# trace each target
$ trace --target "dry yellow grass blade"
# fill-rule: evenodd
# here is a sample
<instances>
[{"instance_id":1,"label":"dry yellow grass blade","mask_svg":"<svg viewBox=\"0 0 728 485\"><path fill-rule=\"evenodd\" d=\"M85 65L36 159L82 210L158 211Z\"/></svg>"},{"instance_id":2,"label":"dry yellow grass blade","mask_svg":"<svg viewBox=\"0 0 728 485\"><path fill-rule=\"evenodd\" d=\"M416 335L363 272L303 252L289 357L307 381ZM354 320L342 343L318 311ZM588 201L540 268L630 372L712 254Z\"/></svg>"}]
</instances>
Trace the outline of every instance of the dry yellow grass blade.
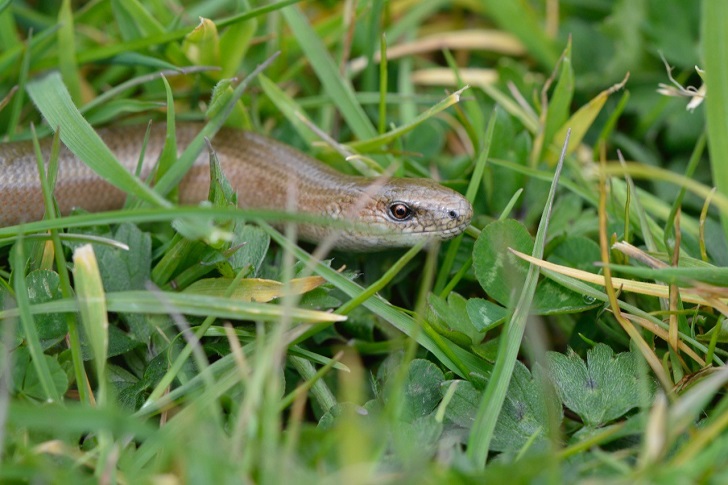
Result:
<instances>
[{"instance_id":1,"label":"dry yellow grass blade","mask_svg":"<svg viewBox=\"0 0 728 485\"><path fill-rule=\"evenodd\" d=\"M496 52L500 54L512 56L521 56L525 54L525 49L521 42L514 36L501 31L484 29L476 30L463 30L447 32L442 32L428 36L409 42L388 46L386 56L388 60L392 60L412 55L430 52L438 52L444 49L455 50L472 50ZM350 61L349 68L352 74L359 73L367 67L367 59L363 56ZM382 59L380 53L376 52L374 56L374 62L378 62Z\"/></svg>"},{"instance_id":2,"label":"dry yellow grass blade","mask_svg":"<svg viewBox=\"0 0 728 485\"><path fill-rule=\"evenodd\" d=\"M653 323L648 320L632 314L622 313L623 316L634 323L651 332L662 340L667 342L669 338L669 333L662 328ZM678 340L678 349L686 354L701 366L705 366L706 364L704 359L697 355L694 350L682 341Z\"/></svg>"},{"instance_id":3,"label":"dry yellow grass blade","mask_svg":"<svg viewBox=\"0 0 728 485\"><path fill-rule=\"evenodd\" d=\"M458 86L459 82L458 78L453 70L448 68L431 68L414 71L412 74L412 82L419 85L436 86ZM498 74L495 69L479 68L464 68L457 71L463 83L481 88L492 85L498 81Z\"/></svg>"},{"instance_id":4,"label":"dry yellow grass blade","mask_svg":"<svg viewBox=\"0 0 728 485\"><path fill-rule=\"evenodd\" d=\"M241 279L229 297L236 300L248 302L268 302L276 298L286 296L303 294L320 286L325 282L324 278L317 276L293 279L287 284L278 281L256 278ZM198 280L183 291L185 292L213 296L224 296L232 280L228 278L209 278Z\"/></svg>"},{"instance_id":5,"label":"dry yellow grass blade","mask_svg":"<svg viewBox=\"0 0 728 485\"><path fill-rule=\"evenodd\" d=\"M528 255L512 249L510 251L521 259L545 269L589 283L606 286L606 284L604 276L555 264L550 262L534 258ZM613 285L621 290L661 298L669 298L669 289L667 286L613 277L611 280ZM711 307L715 307L717 302L728 306L728 299L703 298L695 288L688 289L682 288L680 294L682 301Z\"/></svg>"}]
</instances>

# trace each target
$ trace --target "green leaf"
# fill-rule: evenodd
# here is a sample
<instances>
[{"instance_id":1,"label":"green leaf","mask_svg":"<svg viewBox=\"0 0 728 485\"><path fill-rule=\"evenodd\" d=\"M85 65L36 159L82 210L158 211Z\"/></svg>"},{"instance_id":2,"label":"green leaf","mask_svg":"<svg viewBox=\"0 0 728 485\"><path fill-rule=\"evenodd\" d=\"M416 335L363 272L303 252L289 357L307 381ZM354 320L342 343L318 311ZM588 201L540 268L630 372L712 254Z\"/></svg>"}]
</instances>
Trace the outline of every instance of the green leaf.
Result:
<instances>
[{"instance_id":1,"label":"green leaf","mask_svg":"<svg viewBox=\"0 0 728 485\"><path fill-rule=\"evenodd\" d=\"M28 299L31 304L42 303L61 299L62 295L59 275L55 272L47 270L38 270L30 272L27 276L26 282L28 289ZM56 314L50 314L46 315L39 315L35 320L38 331L38 337L42 340L55 340L64 337L68 330L65 319L62 315Z\"/></svg>"},{"instance_id":2,"label":"green leaf","mask_svg":"<svg viewBox=\"0 0 728 485\"><path fill-rule=\"evenodd\" d=\"M466 308L467 300L461 296L455 293L449 293L447 301L433 294L429 295L428 300L431 308L438 318L448 326L448 330L458 332L466 336L469 341L468 344L476 344L482 340L484 336L481 330L476 327L471 320Z\"/></svg>"},{"instance_id":3,"label":"green leaf","mask_svg":"<svg viewBox=\"0 0 728 485\"><path fill-rule=\"evenodd\" d=\"M454 380L452 381L443 381L441 390L444 395L451 386L456 386L451 398L445 411L445 418L462 428L470 429L474 423L482 393L483 392L475 388L471 382L463 380Z\"/></svg>"},{"instance_id":4,"label":"green leaf","mask_svg":"<svg viewBox=\"0 0 728 485\"><path fill-rule=\"evenodd\" d=\"M512 307L520 289L524 285L529 265L512 254L509 250L510 247L526 254L531 254L533 247L533 240L524 226L514 219L494 222L485 227L475 244L474 251L474 269L479 282L489 296L505 307ZM540 314L554 314L574 312L587 308L592 302L584 300L583 296L564 288L549 280L540 280L537 286L531 313Z\"/></svg>"},{"instance_id":5,"label":"green leaf","mask_svg":"<svg viewBox=\"0 0 728 485\"><path fill-rule=\"evenodd\" d=\"M113 239L128 246L130 250L122 250L104 245L93 245L97 260L105 292L117 292L133 290L144 290L146 284L151 278L152 244L149 234L141 231L137 226L127 223L122 223L113 234ZM145 314L121 313L120 318L128 326L130 333L137 342L146 342L154 330ZM72 243L72 247L79 246Z\"/></svg>"},{"instance_id":6,"label":"green leaf","mask_svg":"<svg viewBox=\"0 0 728 485\"><path fill-rule=\"evenodd\" d=\"M558 52L555 48L555 44L553 40L544 30L542 21L538 17L535 5L525 2L517 2L493 0L484 0L480 4L503 30L515 34L527 48L530 54L536 58L540 64L548 69L552 69L558 59Z\"/></svg>"},{"instance_id":7,"label":"green leaf","mask_svg":"<svg viewBox=\"0 0 728 485\"><path fill-rule=\"evenodd\" d=\"M14 351L12 355L14 360L12 368L13 382L16 392L24 394L35 399L43 400L47 400L47 393L41 382L35 366L31 364L31 355L28 347L20 347ZM64 371L56 359L47 355L41 355L49 372L50 382L53 386L56 393L61 396L68 390L68 379Z\"/></svg>"},{"instance_id":8,"label":"green leaf","mask_svg":"<svg viewBox=\"0 0 728 485\"><path fill-rule=\"evenodd\" d=\"M594 273L600 272L600 268L595 263L600 261L600 249L598 244L592 240L585 237L572 237L565 240L555 248L549 257L548 261L573 268Z\"/></svg>"},{"instance_id":9,"label":"green leaf","mask_svg":"<svg viewBox=\"0 0 728 485\"><path fill-rule=\"evenodd\" d=\"M485 299L475 298L470 298L466 304L466 310L472 323L479 332L485 332L504 322L508 314L508 310L498 304Z\"/></svg>"},{"instance_id":10,"label":"green leaf","mask_svg":"<svg viewBox=\"0 0 728 485\"><path fill-rule=\"evenodd\" d=\"M46 357L41 345L32 311L33 306L29 300L28 287L26 283L25 267L26 261L23 252L23 240L18 240L11 251L14 281L13 286L17 308L6 310L0 313L10 313L12 317L19 316L26 340L26 348L28 352L28 359L32 364L32 369L26 372L33 372L34 394L45 401L60 401L62 394L57 385L57 378L52 370L53 366ZM50 359L57 365L56 359ZM50 304L56 304L53 300ZM1 316L0 321L4 321Z\"/></svg>"},{"instance_id":11,"label":"green leaf","mask_svg":"<svg viewBox=\"0 0 728 485\"><path fill-rule=\"evenodd\" d=\"M385 364L380 369L378 376L385 387L384 400L388 400L392 392L403 392L404 401L401 418L408 422L427 416L433 411L442 398L440 388L444 378L442 371L432 362L422 359L415 359L410 362L403 388L393 388L391 384L399 384L396 376L400 371L399 367L402 356L398 354L392 354Z\"/></svg>"},{"instance_id":12,"label":"green leaf","mask_svg":"<svg viewBox=\"0 0 728 485\"><path fill-rule=\"evenodd\" d=\"M416 418L411 421L396 421L390 429L392 434L393 450L398 459L406 463L418 463L427 458L436 452L440 443L439 440L443 432L443 424L436 420L434 413L424 416Z\"/></svg>"},{"instance_id":13,"label":"green leaf","mask_svg":"<svg viewBox=\"0 0 728 485\"><path fill-rule=\"evenodd\" d=\"M588 426L595 427L601 426L623 416L632 409L640 405L646 386L652 393L653 383L640 381L636 358L638 357L630 352L615 355L612 349L604 344L598 344L587 352L587 362L583 361L573 350L569 349L566 355L554 352L548 352L547 357L555 386L564 404L581 417Z\"/></svg>"},{"instance_id":14,"label":"green leaf","mask_svg":"<svg viewBox=\"0 0 728 485\"><path fill-rule=\"evenodd\" d=\"M220 41L217 29L214 23L208 19L200 18L200 22L185 38L181 47L186 56L196 65L220 65Z\"/></svg>"},{"instance_id":15,"label":"green leaf","mask_svg":"<svg viewBox=\"0 0 728 485\"><path fill-rule=\"evenodd\" d=\"M544 378L542 373L535 371L533 377L527 368L521 362L517 360L506 397L494 433L491 449L497 451L518 451L527 444L539 450L547 447L549 438L552 434L549 423L549 407L559 412L557 417L556 424L560 424L563 417L561 403Z\"/></svg>"},{"instance_id":16,"label":"green leaf","mask_svg":"<svg viewBox=\"0 0 728 485\"><path fill-rule=\"evenodd\" d=\"M418 326L412 317L396 308L377 295L363 301L363 306L404 333L416 339L418 343L432 353L441 363L460 376L470 375L474 374L479 375L486 373L489 366L483 360L459 347L447 339L437 337L432 332L424 331ZM262 225L275 241L287 250L292 251L301 261L314 267L314 271L347 295L353 298L357 298L364 292L363 288L335 270L317 260L294 244L287 240L279 233L263 222Z\"/></svg>"},{"instance_id":17,"label":"green leaf","mask_svg":"<svg viewBox=\"0 0 728 485\"><path fill-rule=\"evenodd\" d=\"M541 372L535 372L533 377L527 368L521 362L517 362L512 376L501 412L498 418L491 444L491 451L519 451L526 443L541 449L547 445L550 434L549 417L549 406L561 411L561 404L556 394L548 392L549 388ZM482 398L482 392L478 390L468 381L451 381L447 384L457 386L445 414L446 418L461 427L471 429L476 417L479 402ZM563 416L560 411L557 416L559 425Z\"/></svg>"},{"instance_id":18,"label":"green leaf","mask_svg":"<svg viewBox=\"0 0 728 485\"><path fill-rule=\"evenodd\" d=\"M697 335L696 339L702 342L710 342L714 338L714 335L717 331L718 335L715 337L717 343L724 343L728 342L728 319L719 320L719 324L716 325L704 334Z\"/></svg>"},{"instance_id":19,"label":"green leaf","mask_svg":"<svg viewBox=\"0 0 728 485\"><path fill-rule=\"evenodd\" d=\"M359 139L363 140L376 137L377 132L361 106L357 101L352 87L349 81L340 75L337 64L328 52L327 48L312 28L303 12L295 5L282 11L284 17L323 86L325 91L336 105L347 124Z\"/></svg>"},{"instance_id":20,"label":"green leaf","mask_svg":"<svg viewBox=\"0 0 728 485\"><path fill-rule=\"evenodd\" d=\"M128 312L167 315L172 308L181 314L201 316L213 316L238 320L277 321L285 315L295 321L318 322L336 322L346 320L344 316L324 312L300 309L291 309L280 305L249 302L231 301L227 298L188 294L180 294L171 292L155 293L144 291L127 291L106 294L107 309L111 312ZM30 315L54 312L75 312L78 308L76 299L65 299L57 301L29 306ZM0 319L19 316L20 311L16 309L0 310ZM160 305L160 298L164 298L165 305Z\"/></svg>"},{"instance_id":21,"label":"green leaf","mask_svg":"<svg viewBox=\"0 0 728 485\"><path fill-rule=\"evenodd\" d=\"M247 266L250 266L252 270L251 276L257 276L259 273L270 244L270 238L267 233L258 227L246 224L238 224L235 229L233 239L230 244L231 248L239 248L227 259L226 263L235 274Z\"/></svg>"}]
</instances>

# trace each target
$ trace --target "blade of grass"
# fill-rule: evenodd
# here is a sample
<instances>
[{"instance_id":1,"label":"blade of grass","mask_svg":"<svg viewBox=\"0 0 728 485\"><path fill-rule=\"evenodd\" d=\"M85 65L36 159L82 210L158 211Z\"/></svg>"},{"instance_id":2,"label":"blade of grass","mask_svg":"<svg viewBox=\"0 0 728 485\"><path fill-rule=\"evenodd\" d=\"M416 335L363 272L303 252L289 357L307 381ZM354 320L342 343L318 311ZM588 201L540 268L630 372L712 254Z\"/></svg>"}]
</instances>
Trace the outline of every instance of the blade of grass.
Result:
<instances>
[{"instance_id":1,"label":"blade of grass","mask_svg":"<svg viewBox=\"0 0 728 485\"><path fill-rule=\"evenodd\" d=\"M51 222L57 219L53 194L58 165L58 157L60 144L58 131L54 136L47 174L44 167L38 139L35 135L34 127L31 125L38 172L45 206L45 218ZM91 391L88 386L88 381L84 366L77 323L74 315L68 314L65 319L68 330L68 339L77 387L81 401L90 403L92 398ZM69 299L73 297L69 272L60 238L58 228L50 228L50 234L56 265L56 270L59 276L61 289L63 297Z\"/></svg>"},{"instance_id":2,"label":"blade of grass","mask_svg":"<svg viewBox=\"0 0 728 485\"><path fill-rule=\"evenodd\" d=\"M235 107L237 102L252 81L278 57L278 52L261 64L254 70L241 82L235 88L226 100L224 107L218 110L212 118L189 144L177 161L164 176L160 178L154 189L158 194L166 194L179 184L189 169L195 162L198 155L205 145L205 138L212 139L228 117Z\"/></svg>"},{"instance_id":3,"label":"blade of grass","mask_svg":"<svg viewBox=\"0 0 728 485\"><path fill-rule=\"evenodd\" d=\"M73 253L74 271L74 280L81 320L85 330L85 334L92 350L94 364L97 383L96 403L103 408L109 405L109 393L106 372L108 349L108 321L104 296L104 291L97 261L92 246L88 244L77 248ZM113 451L113 437L107 429L99 433L97 450L99 454L95 472L96 476L101 476L109 472L113 478L114 469L107 469L108 457Z\"/></svg>"},{"instance_id":4,"label":"blade of grass","mask_svg":"<svg viewBox=\"0 0 728 485\"><path fill-rule=\"evenodd\" d=\"M393 306L381 297L375 295L361 304L408 336L417 335L417 342L429 351L447 367L457 374L465 378L471 378L474 374L482 376L486 375L490 372L485 362L474 355L435 333L419 331L413 318ZM277 243L284 247L288 247L298 259L309 265L313 266L314 272L325 278L329 282L352 298L356 298L366 290L329 267L319 263L306 252L296 246L286 239L277 231L265 223L260 224L265 229Z\"/></svg>"},{"instance_id":5,"label":"blade of grass","mask_svg":"<svg viewBox=\"0 0 728 485\"><path fill-rule=\"evenodd\" d=\"M21 115L25 98L25 93L31 57L31 50L29 47L33 39L32 31L30 31L26 42L21 63L21 68L17 86L18 90L14 97L7 128L7 132L12 140L16 131Z\"/></svg>"},{"instance_id":6,"label":"blade of grass","mask_svg":"<svg viewBox=\"0 0 728 485\"><path fill-rule=\"evenodd\" d=\"M380 59L381 59L379 71L379 90L380 94L379 105L379 116L378 131L380 135L384 134L386 132L387 122L387 108L386 99L388 80L388 66L386 54L387 45L386 40L386 34L381 34L380 51Z\"/></svg>"},{"instance_id":7,"label":"blade of grass","mask_svg":"<svg viewBox=\"0 0 728 485\"><path fill-rule=\"evenodd\" d=\"M715 199L716 203L719 198L728 198L728 166L725 162L728 158L728 139L725 135L728 130L728 2L706 0L702 1L701 50L705 65L704 80L709 95L705 98L708 142L713 178L713 184L718 188ZM728 238L728 208L721 206L721 221L726 238Z\"/></svg>"},{"instance_id":8,"label":"blade of grass","mask_svg":"<svg viewBox=\"0 0 728 485\"><path fill-rule=\"evenodd\" d=\"M672 248L668 241L674 236L674 222L677 212L681 206L687 190L686 186L681 186L677 196L674 201L669 215L666 221L664 236L664 244L668 251L668 255L671 256ZM694 148L683 176L687 179L692 179L694 173L702 158L706 143L706 134L702 133L697 142Z\"/></svg>"},{"instance_id":9,"label":"blade of grass","mask_svg":"<svg viewBox=\"0 0 728 485\"><path fill-rule=\"evenodd\" d=\"M64 83L74 103L77 105L81 103L81 82L76 59L76 51L74 35L74 22L71 7L70 0L63 0L59 11L58 22L60 26L57 37L58 45L58 66Z\"/></svg>"},{"instance_id":10,"label":"blade of grass","mask_svg":"<svg viewBox=\"0 0 728 485\"><path fill-rule=\"evenodd\" d=\"M74 104L58 73L51 74L28 84L28 91L31 98L50 126L53 130L60 129L61 139L70 150L99 175L113 185L154 205L165 207L170 207L169 203L125 169L116 159L113 154L80 113Z\"/></svg>"},{"instance_id":11,"label":"blade of grass","mask_svg":"<svg viewBox=\"0 0 728 485\"><path fill-rule=\"evenodd\" d=\"M305 112L304 108L299 105L298 101L290 96L283 90L266 76L261 74L259 78L260 85L270 101L274 104L276 108L286 119L293 127L300 137L310 145L314 142L320 139L308 126L301 118L300 114Z\"/></svg>"},{"instance_id":12,"label":"blade of grass","mask_svg":"<svg viewBox=\"0 0 728 485\"><path fill-rule=\"evenodd\" d=\"M20 318L29 350L32 358L32 363L48 402L61 402L61 397L53 381L40 340L31 309L25 275L25 260L23 248L24 243L22 239L16 244L13 262L14 290L17 306L17 314Z\"/></svg>"},{"instance_id":13,"label":"blade of grass","mask_svg":"<svg viewBox=\"0 0 728 485\"><path fill-rule=\"evenodd\" d=\"M346 317L327 312L302 309L284 310L280 305L263 303L235 301L220 297L165 292L166 301L177 309L181 314L242 320L267 321L276 321L287 311L289 317L297 321L311 322L322 321L345 321ZM159 298L150 292L138 290L139 291L110 292L105 295L107 310L111 312L161 314L167 314L168 310L160 307ZM77 300L64 298L48 302L31 305L27 308L31 315L40 314L78 312ZM19 309L0 310L0 319L20 316Z\"/></svg>"},{"instance_id":14,"label":"blade of grass","mask_svg":"<svg viewBox=\"0 0 728 485\"><path fill-rule=\"evenodd\" d=\"M467 453L472 465L478 469L484 469L497 420L503 405L520 348L539 276L539 267L531 264L520 296L504 332L500 338L498 354L494 368L480 403L469 437ZM552 183L537 232L532 255L540 259L543 255L551 212L560 174L566 155L570 132L567 131L559 161L554 174Z\"/></svg>"},{"instance_id":15,"label":"blade of grass","mask_svg":"<svg viewBox=\"0 0 728 485\"><path fill-rule=\"evenodd\" d=\"M524 2L516 2L493 0L484 0L481 4L503 29L517 36L527 48L530 54L548 71L552 71L558 59L558 51L553 40L546 33L532 4Z\"/></svg>"},{"instance_id":16,"label":"blade of grass","mask_svg":"<svg viewBox=\"0 0 728 485\"><path fill-rule=\"evenodd\" d=\"M295 6L291 6L282 10L283 15L320 81L351 129L358 138L364 140L378 136L377 132L356 99L353 88L349 82L341 77L337 65L329 54L324 44L311 27L306 17L300 9Z\"/></svg>"},{"instance_id":17,"label":"blade of grass","mask_svg":"<svg viewBox=\"0 0 728 485\"><path fill-rule=\"evenodd\" d=\"M478 156L473 174L470 180L466 194L466 198L473 204L477 195L478 190L481 185L486 166L494 132L496 119L497 118L495 108L492 113L485 132L485 137L481 145L482 148ZM449 245L444 260L442 264L434 287L433 292L440 294L441 297L445 297L442 290L444 289L456 257L463 236L461 235L454 239Z\"/></svg>"},{"instance_id":18,"label":"blade of grass","mask_svg":"<svg viewBox=\"0 0 728 485\"><path fill-rule=\"evenodd\" d=\"M79 65L95 62L111 58L117 55L161 46L182 39L189 34L193 27L184 27L167 32L151 35L132 41L113 43L94 49L89 49L79 52L76 59ZM235 16L219 20L216 24L219 28L238 22L252 19L283 8L302 0L284 0L256 8ZM46 69L55 67L56 59L45 59L33 64L33 69ZM14 58L10 58L5 62L12 63ZM2 66L3 56L0 56L0 66ZM20 49L13 53L16 57L19 53Z\"/></svg>"},{"instance_id":19,"label":"blade of grass","mask_svg":"<svg viewBox=\"0 0 728 485\"><path fill-rule=\"evenodd\" d=\"M358 151L368 151L373 150L381 146L392 142L410 131L423 122L431 118L442 111L455 104L460 102L462 92L469 88L466 86L449 95L440 102L414 117L410 122L377 136L365 140L352 142L347 144Z\"/></svg>"},{"instance_id":20,"label":"blade of grass","mask_svg":"<svg viewBox=\"0 0 728 485\"><path fill-rule=\"evenodd\" d=\"M56 433L60 435L85 434L91 431L107 430L141 439L147 438L158 432L158 427L150 422L136 418L125 412L113 407L100 408L87 405L70 403L66 407L56 406L47 406L39 413L37 404L18 400L11 403L9 410L9 421L19 427L44 433Z\"/></svg>"},{"instance_id":21,"label":"blade of grass","mask_svg":"<svg viewBox=\"0 0 728 485\"><path fill-rule=\"evenodd\" d=\"M52 27L44 30L27 42L31 53L35 53L55 41L54 35L60 26L56 25ZM22 43L19 43L14 46L0 53L0 71L3 72L9 69L17 62L17 58L21 55L26 48ZM56 65L53 63L49 63L49 67Z\"/></svg>"},{"instance_id":22,"label":"blade of grass","mask_svg":"<svg viewBox=\"0 0 728 485\"><path fill-rule=\"evenodd\" d=\"M105 302L105 296L98 265L92 246L87 244L76 249L73 254L74 269L73 273L77 298L82 322L88 342L92 350L99 389L99 396L105 396L105 369L108 350L108 321ZM104 405L100 400L99 404Z\"/></svg>"}]
</instances>

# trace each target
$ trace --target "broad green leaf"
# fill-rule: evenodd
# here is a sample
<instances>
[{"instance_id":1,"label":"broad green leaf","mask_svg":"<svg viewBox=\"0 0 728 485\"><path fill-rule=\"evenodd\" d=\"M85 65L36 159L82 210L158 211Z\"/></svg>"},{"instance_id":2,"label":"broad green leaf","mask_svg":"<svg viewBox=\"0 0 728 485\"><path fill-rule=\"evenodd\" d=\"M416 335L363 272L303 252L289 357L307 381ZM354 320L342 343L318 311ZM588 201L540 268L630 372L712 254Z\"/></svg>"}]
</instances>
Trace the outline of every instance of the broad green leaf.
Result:
<instances>
[{"instance_id":1,"label":"broad green leaf","mask_svg":"<svg viewBox=\"0 0 728 485\"><path fill-rule=\"evenodd\" d=\"M24 394L34 399L45 400L47 396L44 388L41 384L36 368L32 363L30 353L28 347L21 347L12 352L13 362L12 368L13 384L16 392ZM68 390L68 378L56 359L49 355L41 355L49 372L51 383L54 387L56 393L62 396Z\"/></svg>"},{"instance_id":2,"label":"broad green leaf","mask_svg":"<svg viewBox=\"0 0 728 485\"><path fill-rule=\"evenodd\" d=\"M498 418L490 448L495 451L518 451L530 441L532 446L543 448L550 436L549 425L549 405L558 410L562 409L559 400L555 393L549 393L548 388L540 372L532 376L528 369L521 363L517 361L501 412ZM461 427L470 429L474 423L478 405L482 397L482 392L475 389L469 381L450 381L445 384L457 386L444 416ZM558 418L563 417L559 411Z\"/></svg>"},{"instance_id":3,"label":"broad green leaf","mask_svg":"<svg viewBox=\"0 0 728 485\"><path fill-rule=\"evenodd\" d=\"M563 417L563 413L560 400L546 382L541 372L534 372L533 376L521 362L517 361L503 406L494 432L491 449L497 451L517 451L528 444L540 451L548 446L548 441L552 433L549 423L549 406L558 411L556 424L560 424Z\"/></svg>"},{"instance_id":4,"label":"broad green leaf","mask_svg":"<svg viewBox=\"0 0 728 485\"><path fill-rule=\"evenodd\" d=\"M475 388L471 382L463 380L442 381L441 393L444 395L451 386L455 386L455 390L451 398L445 411L445 418L460 427L470 429L473 425L482 393L483 392Z\"/></svg>"},{"instance_id":5,"label":"broad green leaf","mask_svg":"<svg viewBox=\"0 0 728 485\"><path fill-rule=\"evenodd\" d=\"M479 282L489 296L505 307L512 306L525 280L529 265L513 255L508 248L512 248L527 254L531 254L533 247L533 240L524 226L514 220L505 220L492 223L485 227L474 247L474 269ZM592 302L584 300L583 296L564 288L548 279L538 282L531 313L540 314L554 314L574 312L588 307Z\"/></svg>"},{"instance_id":6,"label":"broad green leaf","mask_svg":"<svg viewBox=\"0 0 728 485\"><path fill-rule=\"evenodd\" d=\"M226 260L225 265L231 268L232 272L229 276L250 265L252 272L252 276L258 275L261 269L262 264L270 246L270 238L266 232L256 226L245 224L237 224L235 229L233 238L229 246L237 250ZM221 267L222 265L217 265L223 274L225 274Z\"/></svg>"},{"instance_id":7,"label":"broad green leaf","mask_svg":"<svg viewBox=\"0 0 728 485\"><path fill-rule=\"evenodd\" d=\"M403 417L407 420L413 420L424 417L430 414L441 400L440 387L444 377L442 371L433 363L427 360L421 359L416 359L411 362L404 388L405 408Z\"/></svg>"},{"instance_id":8,"label":"broad green leaf","mask_svg":"<svg viewBox=\"0 0 728 485\"><path fill-rule=\"evenodd\" d=\"M422 359L415 359L410 362L403 388L399 389L392 386L399 383L396 377L401 371L400 367L402 360L402 354L392 354L379 369L377 376L384 389L383 397L385 402L389 400L392 394L401 392L404 401L401 418L406 421L411 422L416 419L430 415L442 398L440 387L444 379L444 375L440 369L430 361Z\"/></svg>"},{"instance_id":9,"label":"broad green leaf","mask_svg":"<svg viewBox=\"0 0 728 485\"><path fill-rule=\"evenodd\" d=\"M396 457L406 464L411 463L419 463L431 456L437 451L443 431L443 424L436 420L434 414L418 417L410 421L397 420L390 429L392 435L393 451Z\"/></svg>"},{"instance_id":10,"label":"broad green leaf","mask_svg":"<svg viewBox=\"0 0 728 485\"><path fill-rule=\"evenodd\" d=\"M587 352L587 361L582 360L573 350L569 349L566 354L548 352L547 357L555 386L564 405L579 415L589 427L601 426L621 417L641 404L644 391L653 392L653 383L640 381L636 355L630 352L620 353L615 356L613 350L601 342Z\"/></svg>"},{"instance_id":11,"label":"broad green leaf","mask_svg":"<svg viewBox=\"0 0 728 485\"><path fill-rule=\"evenodd\" d=\"M145 289L147 282L151 280L152 243L149 234L141 231L135 224L122 223L110 236L115 240L128 246L130 250L123 250L105 245L94 245L94 250L98 264L105 292L115 292ZM128 327L131 336L139 342L146 342L154 330L147 315L122 312L119 316ZM69 246L76 248L78 244L73 243Z\"/></svg>"},{"instance_id":12,"label":"broad green leaf","mask_svg":"<svg viewBox=\"0 0 728 485\"><path fill-rule=\"evenodd\" d=\"M596 264L600 259L600 249L598 244L591 239L584 237L570 237L555 247L553 251L548 257L548 261L559 264L593 273L599 273L600 269Z\"/></svg>"},{"instance_id":13,"label":"broad green leaf","mask_svg":"<svg viewBox=\"0 0 728 485\"><path fill-rule=\"evenodd\" d=\"M471 321L468 313L466 307L467 300L461 296L455 293L449 293L447 301L433 294L429 295L428 299L430 307L435 314L447 327L448 332L446 333L451 339L456 340L451 334L451 332L458 332L463 337L467 338L466 346L479 343L484 336L478 328Z\"/></svg>"},{"instance_id":14,"label":"broad green leaf","mask_svg":"<svg viewBox=\"0 0 728 485\"><path fill-rule=\"evenodd\" d=\"M61 299L62 295L59 284L60 280L57 273L49 270L37 270L30 272L27 276L26 282L28 289L28 299L31 304L41 303ZM56 314L50 314L46 315L39 315L35 320L38 331L38 337L42 340L55 340L64 337L68 330L65 319L62 315Z\"/></svg>"},{"instance_id":15,"label":"broad green leaf","mask_svg":"<svg viewBox=\"0 0 728 485\"><path fill-rule=\"evenodd\" d=\"M59 363L53 358L47 359L41 344L32 311L33 305L29 302L28 288L26 281L25 268L26 262L23 249L23 241L19 240L14 246L12 251L13 287L17 308L11 308L0 313L7 313L11 318L20 316L20 322L22 326L25 338L25 350L32 369L26 372L33 372L33 391L42 399L49 402L61 401L63 392L59 389L57 376L54 369ZM50 304L55 305L56 301L51 301ZM0 323L5 319L1 316Z\"/></svg>"},{"instance_id":16,"label":"broad green leaf","mask_svg":"<svg viewBox=\"0 0 728 485\"><path fill-rule=\"evenodd\" d=\"M491 301L479 298L470 298L466 304L466 310L474 327L480 332L485 332L504 322L509 313L507 309Z\"/></svg>"}]
</instances>

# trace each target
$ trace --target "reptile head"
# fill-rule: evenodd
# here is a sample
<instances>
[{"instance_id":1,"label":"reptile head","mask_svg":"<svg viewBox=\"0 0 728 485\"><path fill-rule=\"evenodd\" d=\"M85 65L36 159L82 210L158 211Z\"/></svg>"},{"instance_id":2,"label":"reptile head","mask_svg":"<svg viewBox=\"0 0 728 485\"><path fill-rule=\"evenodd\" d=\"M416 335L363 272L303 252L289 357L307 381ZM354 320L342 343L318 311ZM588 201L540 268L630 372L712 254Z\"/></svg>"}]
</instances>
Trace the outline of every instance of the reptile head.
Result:
<instances>
[{"instance_id":1,"label":"reptile head","mask_svg":"<svg viewBox=\"0 0 728 485\"><path fill-rule=\"evenodd\" d=\"M336 244L338 248L360 250L375 250L388 248L413 246L421 241L429 241L435 239L446 240L461 234L468 226L473 214L472 206L464 196L429 179L406 178L404 179L392 179L382 182L375 181L362 188L360 200L353 203L350 209L341 212L341 218L354 223L354 229L342 231Z\"/></svg>"}]
</instances>

